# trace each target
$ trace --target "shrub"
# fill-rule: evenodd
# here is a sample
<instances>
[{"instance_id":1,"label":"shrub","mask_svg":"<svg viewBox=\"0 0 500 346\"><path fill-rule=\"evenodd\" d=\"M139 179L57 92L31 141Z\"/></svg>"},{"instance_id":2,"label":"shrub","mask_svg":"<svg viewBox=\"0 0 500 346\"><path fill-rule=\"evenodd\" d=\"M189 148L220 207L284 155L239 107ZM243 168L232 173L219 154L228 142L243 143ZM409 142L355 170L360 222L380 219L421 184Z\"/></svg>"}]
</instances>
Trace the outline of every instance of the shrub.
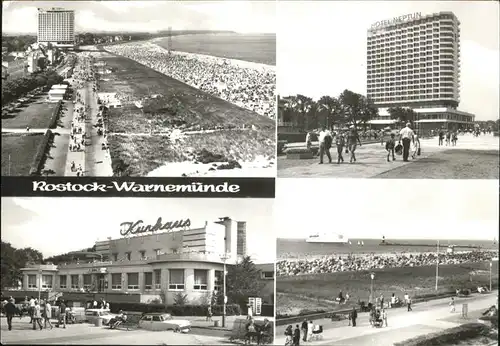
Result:
<instances>
[{"instance_id":1,"label":"shrub","mask_svg":"<svg viewBox=\"0 0 500 346\"><path fill-rule=\"evenodd\" d=\"M52 113L51 119L49 124L49 128L56 128L57 126L57 122L59 118L59 114L61 109L62 103L63 102L59 101L58 102Z\"/></svg>"},{"instance_id":2,"label":"shrub","mask_svg":"<svg viewBox=\"0 0 500 346\"><path fill-rule=\"evenodd\" d=\"M145 313L164 312L170 313L174 316L206 316L207 312L207 305L172 305L166 306L163 304L130 303L111 303L110 306L111 312L116 313L121 310L125 311ZM226 304L226 316L241 315L241 308L236 304ZM216 305L212 307L212 315L222 315L223 305Z\"/></svg>"},{"instance_id":3,"label":"shrub","mask_svg":"<svg viewBox=\"0 0 500 346\"><path fill-rule=\"evenodd\" d=\"M40 172L45 162L46 156L48 153L53 140L53 134L51 130L47 130L42 141L40 143L37 149L37 151L32 163L29 175L40 175Z\"/></svg>"},{"instance_id":4,"label":"shrub","mask_svg":"<svg viewBox=\"0 0 500 346\"><path fill-rule=\"evenodd\" d=\"M394 346L416 346L439 345L446 345L455 344L460 341L473 338L481 334L489 328L481 323L469 323L460 326L448 329L438 332L420 336L395 343Z\"/></svg>"}]
</instances>

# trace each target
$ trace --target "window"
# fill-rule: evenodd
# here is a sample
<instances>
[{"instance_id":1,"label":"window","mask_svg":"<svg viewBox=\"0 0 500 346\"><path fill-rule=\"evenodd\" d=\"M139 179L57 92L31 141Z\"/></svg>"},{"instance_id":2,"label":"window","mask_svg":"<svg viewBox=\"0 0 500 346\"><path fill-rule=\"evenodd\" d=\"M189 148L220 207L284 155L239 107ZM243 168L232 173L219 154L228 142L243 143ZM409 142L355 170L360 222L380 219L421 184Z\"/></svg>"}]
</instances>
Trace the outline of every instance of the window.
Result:
<instances>
[{"instance_id":1,"label":"window","mask_svg":"<svg viewBox=\"0 0 500 346\"><path fill-rule=\"evenodd\" d=\"M41 287L45 289L52 288L52 279L53 279L52 275L42 275L42 283Z\"/></svg>"},{"instance_id":2,"label":"window","mask_svg":"<svg viewBox=\"0 0 500 346\"><path fill-rule=\"evenodd\" d=\"M195 268L194 273L194 287L192 287L196 290L207 290L208 288L207 281L208 283L207 277L208 271L206 270L196 270Z\"/></svg>"},{"instance_id":3,"label":"window","mask_svg":"<svg viewBox=\"0 0 500 346\"><path fill-rule=\"evenodd\" d=\"M121 290L122 288L122 274L120 273L115 273L117 274L112 274L111 281L112 281L111 286L112 289L115 290Z\"/></svg>"},{"instance_id":4,"label":"window","mask_svg":"<svg viewBox=\"0 0 500 346\"><path fill-rule=\"evenodd\" d=\"M214 290L219 292L223 290L223 271L215 271L215 275Z\"/></svg>"},{"instance_id":5,"label":"window","mask_svg":"<svg viewBox=\"0 0 500 346\"><path fill-rule=\"evenodd\" d=\"M155 255L158 256L161 254L161 249L154 249Z\"/></svg>"},{"instance_id":6,"label":"window","mask_svg":"<svg viewBox=\"0 0 500 346\"><path fill-rule=\"evenodd\" d=\"M184 269L173 269L169 270L169 289L172 290L184 290Z\"/></svg>"},{"instance_id":7,"label":"window","mask_svg":"<svg viewBox=\"0 0 500 346\"><path fill-rule=\"evenodd\" d=\"M28 275L28 288L37 288L36 275Z\"/></svg>"},{"instance_id":8,"label":"window","mask_svg":"<svg viewBox=\"0 0 500 346\"><path fill-rule=\"evenodd\" d=\"M155 289L161 289L161 270L154 270L155 284Z\"/></svg>"},{"instance_id":9,"label":"window","mask_svg":"<svg viewBox=\"0 0 500 346\"><path fill-rule=\"evenodd\" d=\"M144 285L146 290L148 290L152 289L153 273L151 272L148 272L144 273Z\"/></svg>"},{"instance_id":10,"label":"window","mask_svg":"<svg viewBox=\"0 0 500 346\"><path fill-rule=\"evenodd\" d=\"M270 271L263 271L265 272L261 272L261 278L264 279L273 279L274 277L274 272Z\"/></svg>"},{"instance_id":11,"label":"window","mask_svg":"<svg viewBox=\"0 0 500 346\"><path fill-rule=\"evenodd\" d=\"M84 274L83 277L83 288L87 290L89 290L91 288L92 282L92 278L90 274Z\"/></svg>"},{"instance_id":12,"label":"window","mask_svg":"<svg viewBox=\"0 0 500 346\"><path fill-rule=\"evenodd\" d=\"M131 254L132 253L128 252L126 254L126 258L129 262L131 259Z\"/></svg>"},{"instance_id":13,"label":"window","mask_svg":"<svg viewBox=\"0 0 500 346\"><path fill-rule=\"evenodd\" d=\"M118 261L118 255L119 254L115 253L111 256L113 256L113 261Z\"/></svg>"},{"instance_id":14,"label":"window","mask_svg":"<svg viewBox=\"0 0 500 346\"><path fill-rule=\"evenodd\" d=\"M127 276L127 288L131 290L138 290L139 288L139 284L138 273L128 273Z\"/></svg>"},{"instance_id":15,"label":"window","mask_svg":"<svg viewBox=\"0 0 500 346\"><path fill-rule=\"evenodd\" d=\"M71 288L74 289L78 289L79 287L79 276L77 275L71 275Z\"/></svg>"},{"instance_id":16,"label":"window","mask_svg":"<svg viewBox=\"0 0 500 346\"><path fill-rule=\"evenodd\" d=\"M67 287L67 276L65 275L59 275L59 288L64 289L68 288Z\"/></svg>"},{"instance_id":17,"label":"window","mask_svg":"<svg viewBox=\"0 0 500 346\"><path fill-rule=\"evenodd\" d=\"M145 259L146 255L145 257L146 251L142 250L138 252L140 253L140 258L141 260Z\"/></svg>"},{"instance_id":18,"label":"window","mask_svg":"<svg viewBox=\"0 0 500 346\"><path fill-rule=\"evenodd\" d=\"M160 322L162 321L161 316L155 315L153 317L152 315L152 320L155 321Z\"/></svg>"}]
</instances>

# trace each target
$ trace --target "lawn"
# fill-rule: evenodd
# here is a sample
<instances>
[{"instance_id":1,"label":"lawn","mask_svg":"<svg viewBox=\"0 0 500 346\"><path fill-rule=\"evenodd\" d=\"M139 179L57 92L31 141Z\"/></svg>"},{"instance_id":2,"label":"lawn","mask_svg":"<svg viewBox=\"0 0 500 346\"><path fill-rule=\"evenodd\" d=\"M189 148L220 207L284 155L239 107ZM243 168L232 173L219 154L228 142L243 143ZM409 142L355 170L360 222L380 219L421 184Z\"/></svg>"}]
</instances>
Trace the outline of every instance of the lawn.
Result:
<instances>
[{"instance_id":1,"label":"lawn","mask_svg":"<svg viewBox=\"0 0 500 346\"><path fill-rule=\"evenodd\" d=\"M45 103L40 101L42 97L40 97L32 103L30 103L12 113L12 117L10 118L2 119L2 128L10 128L19 129L29 127L34 129L39 128L44 129L49 128L52 112L56 105L56 103Z\"/></svg>"},{"instance_id":2,"label":"lawn","mask_svg":"<svg viewBox=\"0 0 500 346\"><path fill-rule=\"evenodd\" d=\"M410 165L406 165L396 169L385 172L374 177L375 178L398 179L418 179L422 178L431 179L499 179L499 150L459 150L449 150L437 153L426 158L422 158Z\"/></svg>"},{"instance_id":3,"label":"lawn","mask_svg":"<svg viewBox=\"0 0 500 346\"><path fill-rule=\"evenodd\" d=\"M105 119L109 133L108 138L111 156L114 161L121 160L129 165L128 174L134 176L143 175L168 162L177 162L187 160L186 149L200 150L205 149L213 153L217 153L239 160L251 160L259 155L275 157L275 124L273 120L214 97L126 58L112 56L102 58L114 72L104 75L99 84L100 92L117 92L126 99L123 108L111 109ZM189 134L182 143L171 144L168 137L154 134L178 129L183 132L216 129L223 129L213 133ZM132 103L151 95L160 95L159 98L145 101L143 110L138 108ZM143 134L134 137L133 134Z\"/></svg>"},{"instance_id":4,"label":"lawn","mask_svg":"<svg viewBox=\"0 0 500 346\"><path fill-rule=\"evenodd\" d=\"M2 134L2 176L28 176L30 171L31 165L36 154L40 143L44 139L44 134L17 135L9 134L10 135ZM9 154L10 156L10 174L9 171Z\"/></svg>"},{"instance_id":5,"label":"lawn","mask_svg":"<svg viewBox=\"0 0 500 346\"><path fill-rule=\"evenodd\" d=\"M375 277L373 287L375 297L383 294L387 299L394 293L402 299L405 292L414 298L423 297L437 293L451 292L458 288L475 288L479 286L489 286L489 261L480 263L470 263L459 265L453 265L441 266L439 270L439 285L436 293L435 288L435 266L390 268L375 270ZM296 314L303 309L313 310L328 307L328 301L333 301L341 290L350 295L350 300L354 305L359 300L367 302L370 294L370 271L358 272L343 272L324 274L301 275L286 277L277 277L276 281L277 303L277 315L286 315ZM493 262L492 279L494 287L498 282L498 262ZM332 302L328 310L333 310L340 307ZM350 305L342 305L342 309L348 308Z\"/></svg>"}]
</instances>

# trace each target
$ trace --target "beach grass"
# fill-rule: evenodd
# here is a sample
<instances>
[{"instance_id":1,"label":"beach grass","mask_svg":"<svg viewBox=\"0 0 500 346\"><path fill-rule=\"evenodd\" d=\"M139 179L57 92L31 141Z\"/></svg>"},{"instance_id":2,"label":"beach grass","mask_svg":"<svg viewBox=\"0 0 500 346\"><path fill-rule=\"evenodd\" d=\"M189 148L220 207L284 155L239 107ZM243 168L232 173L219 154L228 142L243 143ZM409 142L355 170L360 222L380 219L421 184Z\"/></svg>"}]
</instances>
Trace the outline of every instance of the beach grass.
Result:
<instances>
[{"instance_id":1,"label":"beach grass","mask_svg":"<svg viewBox=\"0 0 500 346\"><path fill-rule=\"evenodd\" d=\"M323 274L311 274L291 276L277 276L276 281L277 302L276 312L277 316L289 316L298 315L300 311L306 309L313 311L325 309L326 311L344 309L357 305L358 300L368 302L371 282L370 273L375 273L373 284L373 296L378 298L382 293L387 301L393 293L401 299L406 292L413 298L423 298L438 294L453 292L458 288L468 288L472 289L478 286L489 286L489 262L478 262L453 265L442 265L439 269L438 291L435 290L435 266L386 268L371 271L343 272ZM350 302L344 305L339 305L333 302L341 290L350 295ZM492 283L495 288L498 284L498 262L493 262L492 273Z\"/></svg>"}]
</instances>

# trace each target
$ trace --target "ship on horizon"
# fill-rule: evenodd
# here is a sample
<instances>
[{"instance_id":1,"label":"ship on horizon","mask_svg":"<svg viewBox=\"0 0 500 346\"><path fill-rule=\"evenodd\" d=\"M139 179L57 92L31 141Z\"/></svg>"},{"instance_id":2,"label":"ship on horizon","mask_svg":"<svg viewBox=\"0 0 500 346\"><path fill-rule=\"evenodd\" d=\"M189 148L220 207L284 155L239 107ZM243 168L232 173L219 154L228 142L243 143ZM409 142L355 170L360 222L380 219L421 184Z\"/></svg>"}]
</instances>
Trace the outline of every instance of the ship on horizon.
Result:
<instances>
[{"instance_id":1,"label":"ship on horizon","mask_svg":"<svg viewBox=\"0 0 500 346\"><path fill-rule=\"evenodd\" d=\"M332 233L328 232L323 232L325 233L319 233L311 234L306 240L306 242L311 243L327 243L346 244L350 243L348 238L345 237L341 234Z\"/></svg>"}]
</instances>

